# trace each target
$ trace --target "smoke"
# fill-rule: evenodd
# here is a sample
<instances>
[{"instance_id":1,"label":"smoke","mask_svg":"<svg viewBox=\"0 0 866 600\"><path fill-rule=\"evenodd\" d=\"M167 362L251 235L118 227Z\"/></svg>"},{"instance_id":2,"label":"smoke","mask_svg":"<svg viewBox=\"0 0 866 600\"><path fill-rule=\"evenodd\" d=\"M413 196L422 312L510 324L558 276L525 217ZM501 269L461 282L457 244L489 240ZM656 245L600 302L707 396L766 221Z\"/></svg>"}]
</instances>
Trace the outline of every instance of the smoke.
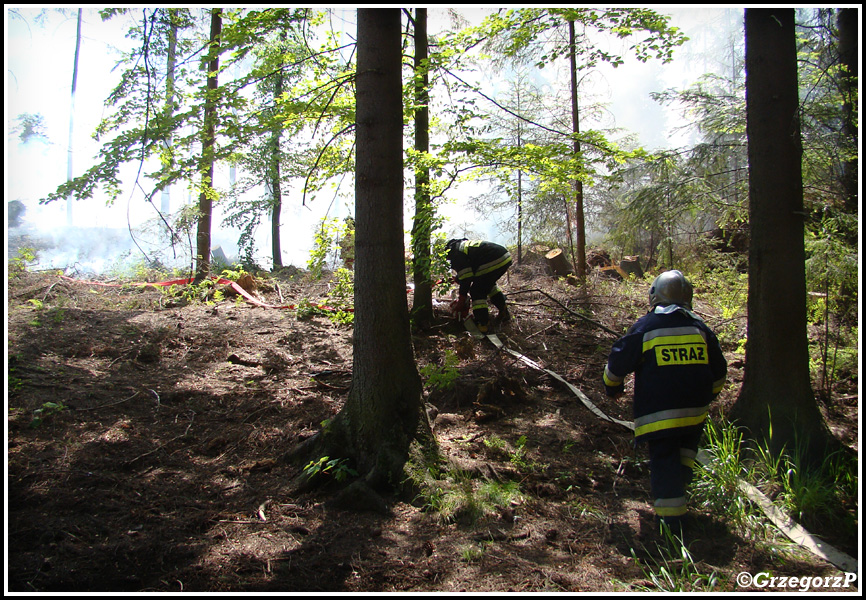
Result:
<instances>
[{"instance_id":1,"label":"smoke","mask_svg":"<svg viewBox=\"0 0 866 600\"><path fill-rule=\"evenodd\" d=\"M131 277L145 269L173 270L184 273L193 267L192 257L195 249L195 231L169 230L152 209L150 219L136 221L137 225L124 224L121 207L109 207L95 200L72 203L73 227L67 224L67 209L63 201L41 206L37 201L25 198L7 202L7 259L32 254L37 258L28 264L30 270L60 270L69 276ZM230 264L236 261L237 251L231 232L220 231L214 238L214 246L220 245Z\"/></svg>"},{"instance_id":2,"label":"smoke","mask_svg":"<svg viewBox=\"0 0 866 600\"><path fill-rule=\"evenodd\" d=\"M27 267L32 270L60 270L69 275L120 275L131 271L136 264L143 264L142 255L135 246L128 230L120 228L102 227L71 227L64 225L55 225L51 227L42 227L35 216L41 211L28 211L25 203L18 200L9 203L8 209L10 216L7 231L7 251L10 258L32 253L37 259ZM13 212L17 218L12 219Z\"/></svg>"}]
</instances>

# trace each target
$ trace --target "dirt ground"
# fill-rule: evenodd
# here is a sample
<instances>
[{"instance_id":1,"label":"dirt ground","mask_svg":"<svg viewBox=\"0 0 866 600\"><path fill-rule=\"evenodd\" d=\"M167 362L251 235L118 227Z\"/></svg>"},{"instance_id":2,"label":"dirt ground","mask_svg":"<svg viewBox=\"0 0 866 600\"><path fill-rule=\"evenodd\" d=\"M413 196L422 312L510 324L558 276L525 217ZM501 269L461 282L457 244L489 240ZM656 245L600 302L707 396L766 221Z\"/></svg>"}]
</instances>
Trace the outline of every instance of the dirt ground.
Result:
<instances>
[{"instance_id":1,"label":"dirt ground","mask_svg":"<svg viewBox=\"0 0 866 600\"><path fill-rule=\"evenodd\" d=\"M654 527L645 450L634 448L630 431L595 417L561 383L481 341L473 340L455 322L444 319L431 330L413 335L417 365L444 365L447 357L458 357L454 388L425 387L425 395L434 412L433 429L441 450L474 486L484 481L517 482L521 496L477 518L446 520L414 498L389 497L386 511L355 511L333 505L331 488L291 495L289 482L300 470L282 457L341 409L352 377L352 330L321 315L300 319L294 310L259 307L230 299L213 305L177 302L155 287L115 287L62 279L54 272L24 273L8 281L7 592L254 592L608 592L664 589L650 573L690 568L695 590L745 591L735 578L741 572L797 576L836 576L837 568L787 543L745 538L720 517L694 507L696 527L688 543L693 560L667 562ZM600 376L614 336L561 308L580 309L604 326L620 332L644 311L642 284L595 283L582 301L575 290L534 271L516 269L503 284L515 319L499 331L504 343L569 380L610 416L631 420L630 403L605 399ZM325 298L328 286L284 279L257 292L270 305ZM835 432L856 448L858 415L856 395L838 400L825 413ZM731 404L742 380L742 361L728 348L729 383L714 411ZM816 531L856 558L856 533Z\"/></svg>"}]
</instances>

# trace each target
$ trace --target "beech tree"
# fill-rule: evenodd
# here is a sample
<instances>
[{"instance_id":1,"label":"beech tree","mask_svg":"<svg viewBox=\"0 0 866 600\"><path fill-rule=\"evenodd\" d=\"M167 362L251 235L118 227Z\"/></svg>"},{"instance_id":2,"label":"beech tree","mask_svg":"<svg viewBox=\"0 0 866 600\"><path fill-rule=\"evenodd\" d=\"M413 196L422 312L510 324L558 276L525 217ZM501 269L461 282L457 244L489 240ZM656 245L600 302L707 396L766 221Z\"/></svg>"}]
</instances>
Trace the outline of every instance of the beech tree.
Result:
<instances>
[{"instance_id":1,"label":"beech tree","mask_svg":"<svg viewBox=\"0 0 866 600\"><path fill-rule=\"evenodd\" d=\"M200 187L195 281L200 282L209 275L210 267L212 210L213 202L214 152L218 97L219 48L222 25L222 9L214 8L211 12L211 28L207 66L207 93L205 97L204 118L202 137L202 151L200 167L201 183Z\"/></svg>"}]
</instances>

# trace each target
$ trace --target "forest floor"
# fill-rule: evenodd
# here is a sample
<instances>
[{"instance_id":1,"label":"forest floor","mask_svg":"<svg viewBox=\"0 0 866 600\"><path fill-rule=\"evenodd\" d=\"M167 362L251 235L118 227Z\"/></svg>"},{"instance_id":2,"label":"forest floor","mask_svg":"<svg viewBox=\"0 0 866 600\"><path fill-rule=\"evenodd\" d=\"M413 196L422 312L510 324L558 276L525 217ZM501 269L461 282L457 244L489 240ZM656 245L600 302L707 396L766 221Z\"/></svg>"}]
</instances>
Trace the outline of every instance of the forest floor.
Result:
<instances>
[{"instance_id":1,"label":"forest floor","mask_svg":"<svg viewBox=\"0 0 866 600\"><path fill-rule=\"evenodd\" d=\"M840 575L835 567L787 541L768 524L765 536L747 535L699 505L687 541L690 558L670 554L655 529L645 448L634 449L631 431L595 417L564 385L480 340L474 340L442 311L439 325L413 336L417 364L443 377L426 381L425 400L434 407L433 430L442 452L454 466L452 485L478 508L449 515L429 509L420 498L389 497L386 511L356 511L333 505L331 488L293 494L289 485L300 469L282 458L339 411L347 395L352 369L352 329L318 313L301 319L295 310L260 307L232 299L214 304L180 302L155 287L111 286L61 279L55 271L10 274L7 295L7 592L568 592L608 592L664 589L671 573L692 590L755 591L759 585L739 586L737 573L822 577ZM630 402L606 399L600 377L614 336L561 308L567 306L618 332L645 312L646 283L593 282L586 296L532 268L517 268L499 283L508 295L514 321L498 329L502 342L572 382L610 416L631 420ZM260 289L258 295L269 305L325 299L328 284L278 279L278 285ZM857 450L858 407L856 394L821 406L832 429L847 444ZM729 384L713 408L714 415L732 405L742 380L742 357L728 347ZM850 531L816 531L841 550L857 558L857 534ZM482 503L482 485L510 483L508 501Z\"/></svg>"}]
</instances>

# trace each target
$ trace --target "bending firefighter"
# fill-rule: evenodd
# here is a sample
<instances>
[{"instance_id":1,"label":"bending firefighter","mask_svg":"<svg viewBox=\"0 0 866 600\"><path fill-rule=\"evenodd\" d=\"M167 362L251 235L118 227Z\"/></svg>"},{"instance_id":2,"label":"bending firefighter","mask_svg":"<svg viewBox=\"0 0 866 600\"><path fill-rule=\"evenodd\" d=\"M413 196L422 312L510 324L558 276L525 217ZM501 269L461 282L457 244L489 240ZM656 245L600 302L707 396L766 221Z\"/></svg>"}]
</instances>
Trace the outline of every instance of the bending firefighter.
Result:
<instances>
[{"instance_id":1,"label":"bending firefighter","mask_svg":"<svg viewBox=\"0 0 866 600\"><path fill-rule=\"evenodd\" d=\"M649 292L650 311L629 328L625 336L614 343L603 376L608 396L619 397L624 391L624 379L630 373L635 373L634 392L634 419L636 443L647 442L650 460L650 481L657 520L677 535L682 535L683 520L687 512L685 491L692 478L692 471L710 402L719 394L726 380L727 365L715 333L691 310L693 290L691 285L681 272L673 270L661 274L654 281Z\"/></svg>"},{"instance_id":2,"label":"bending firefighter","mask_svg":"<svg viewBox=\"0 0 866 600\"><path fill-rule=\"evenodd\" d=\"M489 312L488 301L498 309L497 321L504 322L511 318L506 305L505 296L497 285L497 281L508 269L512 262L510 254L506 248L493 242L463 239L450 239L446 245L448 252L447 257L452 268L456 273L456 278L459 285L459 295L457 300L452 306L452 310L465 318L468 314L470 307L469 299L471 298L471 308L474 320L480 331L486 333L489 327Z\"/></svg>"}]
</instances>

